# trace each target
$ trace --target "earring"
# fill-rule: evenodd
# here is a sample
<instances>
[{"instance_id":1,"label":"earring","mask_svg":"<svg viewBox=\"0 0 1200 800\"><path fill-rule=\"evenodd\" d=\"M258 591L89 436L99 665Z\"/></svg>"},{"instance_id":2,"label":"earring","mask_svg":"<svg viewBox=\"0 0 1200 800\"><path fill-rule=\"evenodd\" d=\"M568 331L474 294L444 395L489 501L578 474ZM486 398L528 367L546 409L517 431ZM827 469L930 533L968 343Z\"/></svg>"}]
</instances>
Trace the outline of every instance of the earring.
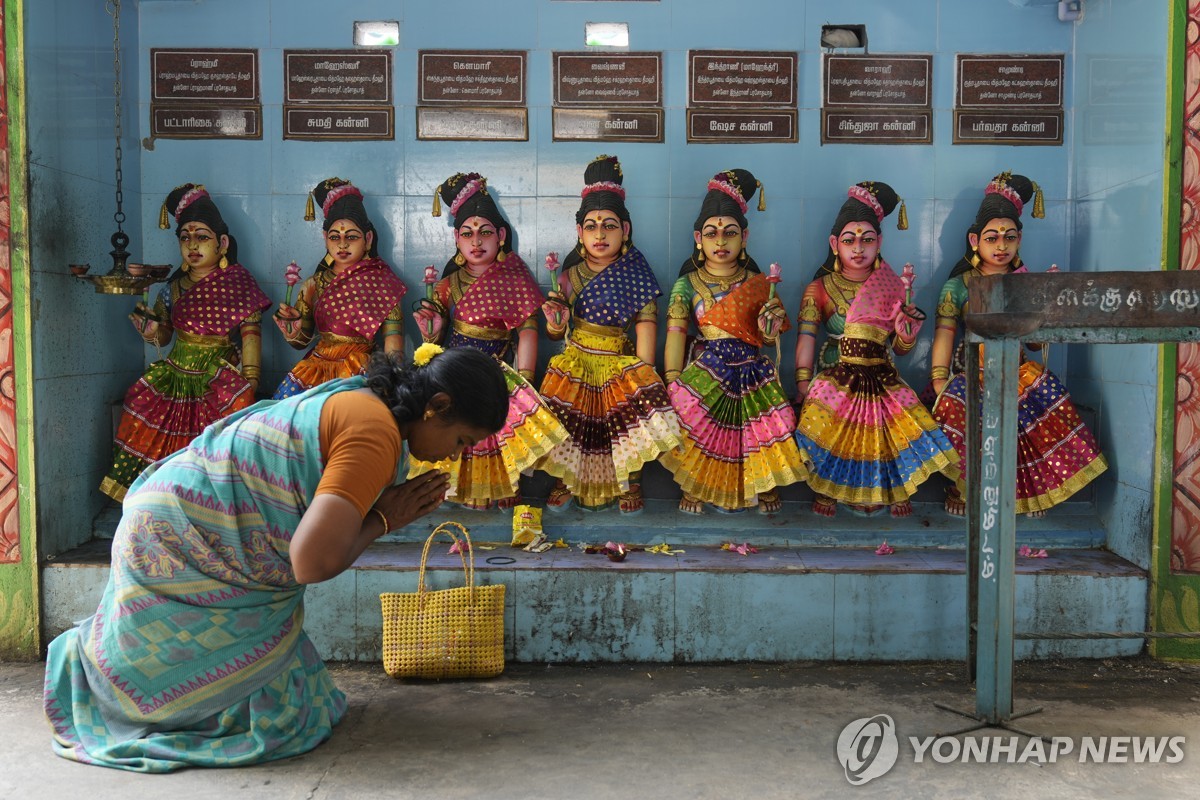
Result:
<instances>
[{"instance_id":1,"label":"earring","mask_svg":"<svg viewBox=\"0 0 1200 800\"><path fill-rule=\"evenodd\" d=\"M427 408L423 415L423 420L427 421L431 419L435 416L435 412L431 409Z\"/></svg>"},{"instance_id":2,"label":"earring","mask_svg":"<svg viewBox=\"0 0 1200 800\"><path fill-rule=\"evenodd\" d=\"M743 265L747 263L749 258L748 253L745 249L740 252L737 260Z\"/></svg>"},{"instance_id":3,"label":"earring","mask_svg":"<svg viewBox=\"0 0 1200 800\"><path fill-rule=\"evenodd\" d=\"M882 262L881 254L877 254L876 258L873 265L873 270L878 269Z\"/></svg>"},{"instance_id":4,"label":"earring","mask_svg":"<svg viewBox=\"0 0 1200 800\"><path fill-rule=\"evenodd\" d=\"M587 253L586 249L581 239L579 239L577 251L581 258L586 258Z\"/></svg>"},{"instance_id":5,"label":"earring","mask_svg":"<svg viewBox=\"0 0 1200 800\"><path fill-rule=\"evenodd\" d=\"M453 260L455 264L461 267L466 263L465 258L461 252L457 252Z\"/></svg>"},{"instance_id":6,"label":"earring","mask_svg":"<svg viewBox=\"0 0 1200 800\"><path fill-rule=\"evenodd\" d=\"M842 273L842 265L840 261L840 258L835 255L834 262L833 271L836 273Z\"/></svg>"},{"instance_id":7,"label":"earring","mask_svg":"<svg viewBox=\"0 0 1200 800\"><path fill-rule=\"evenodd\" d=\"M504 263L507 258L507 253L502 250L497 253L496 262L499 263Z\"/></svg>"},{"instance_id":8,"label":"earring","mask_svg":"<svg viewBox=\"0 0 1200 800\"><path fill-rule=\"evenodd\" d=\"M220 269L224 269L228 267L229 263L227 258L225 254L222 254L219 260L218 265Z\"/></svg>"},{"instance_id":9,"label":"earring","mask_svg":"<svg viewBox=\"0 0 1200 800\"><path fill-rule=\"evenodd\" d=\"M621 250L621 254L624 255L628 253L630 246L627 241L622 244Z\"/></svg>"},{"instance_id":10,"label":"earring","mask_svg":"<svg viewBox=\"0 0 1200 800\"><path fill-rule=\"evenodd\" d=\"M972 254L968 260L972 267L979 267L980 259L978 255L978 246L972 246Z\"/></svg>"},{"instance_id":11,"label":"earring","mask_svg":"<svg viewBox=\"0 0 1200 800\"><path fill-rule=\"evenodd\" d=\"M696 246L697 254L695 257L696 263L703 263L705 259L701 244L697 242Z\"/></svg>"},{"instance_id":12,"label":"earring","mask_svg":"<svg viewBox=\"0 0 1200 800\"><path fill-rule=\"evenodd\" d=\"M191 266L185 261L183 261L180 266L180 271L185 274L187 274Z\"/></svg>"}]
</instances>

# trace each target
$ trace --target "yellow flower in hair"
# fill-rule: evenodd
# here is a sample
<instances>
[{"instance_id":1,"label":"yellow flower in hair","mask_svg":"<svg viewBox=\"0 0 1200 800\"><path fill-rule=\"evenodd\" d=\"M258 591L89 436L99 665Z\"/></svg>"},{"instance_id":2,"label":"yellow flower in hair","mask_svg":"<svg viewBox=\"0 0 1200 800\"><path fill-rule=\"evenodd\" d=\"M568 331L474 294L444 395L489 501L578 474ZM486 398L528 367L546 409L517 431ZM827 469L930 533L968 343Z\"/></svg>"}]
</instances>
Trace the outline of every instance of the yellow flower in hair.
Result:
<instances>
[{"instance_id":1,"label":"yellow flower in hair","mask_svg":"<svg viewBox=\"0 0 1200 800\"><path fill-rule=\"evenodd\" d=\"M413 361L416 366L421 367L426 366L433 357L444 352L442 347L433 343L423 343L414 351Z\"/></svg>"}]
</instances>

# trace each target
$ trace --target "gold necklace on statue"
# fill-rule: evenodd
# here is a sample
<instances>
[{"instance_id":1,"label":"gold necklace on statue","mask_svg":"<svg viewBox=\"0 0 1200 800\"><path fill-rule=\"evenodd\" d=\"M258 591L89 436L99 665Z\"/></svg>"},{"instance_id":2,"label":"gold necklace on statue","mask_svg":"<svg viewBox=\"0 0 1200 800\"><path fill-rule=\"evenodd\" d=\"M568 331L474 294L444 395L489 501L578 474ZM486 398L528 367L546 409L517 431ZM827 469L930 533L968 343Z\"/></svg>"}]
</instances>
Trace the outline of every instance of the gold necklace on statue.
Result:
<instances>
[{"instance_id":1,"label":"gold necklace on statue","mask_svg":"<svg viewBox=\"0 0 1200 800\"><path fill-rule=\"evenodd\" d=\"M714 274L704 265L700 265L698 268L704 277L705 283L717 286L721 293L728 292L732 286L740 282L744 279L746 272L745 268L739 266L732 275L724 276L719 276Z\"/></svg>"},{"instance_id":2,"label":"gold necklace on statue","mask_svg":"<svg viewBox=\"0 0 1200 800\"><path fill-rule=\"evenodd\" d=\"M845 314L859 289L864 281L855 281L845 277L840 273L831 271L828 275L839 297L841 302L835 301L840 313Z\"/></svg>"}]
</instances>

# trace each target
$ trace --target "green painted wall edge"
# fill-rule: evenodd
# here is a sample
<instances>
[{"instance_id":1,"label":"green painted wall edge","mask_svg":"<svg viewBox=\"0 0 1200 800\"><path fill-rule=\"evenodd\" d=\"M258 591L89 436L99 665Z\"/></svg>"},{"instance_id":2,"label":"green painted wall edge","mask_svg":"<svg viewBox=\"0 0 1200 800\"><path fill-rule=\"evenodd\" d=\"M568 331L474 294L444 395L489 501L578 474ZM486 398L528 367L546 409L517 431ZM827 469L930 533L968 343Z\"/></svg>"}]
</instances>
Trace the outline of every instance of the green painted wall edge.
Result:
<instances>
[{"instance_id":1,"label":"green painted wall edge","mask_svg":"<svg viewBox=\"0 0 1200 800\"><path fill-rule=\"evenodd\" d=\"M14 380L18 469L18 508L20 532L21 562L0 566L0 660L37 660L41 655L40 593L38 540L36 533L36 489L34 481L33 375L31 355L32 315L31 310L28 199L28 171L25 90L24 27L24 0L6 0L4 7L5 50L8 115L9 202L10 206Z\"/></svg>"},{"instance_id":2,"label":"green painted wall edge","mask_svg":"<svg viewBox=\"0 0 1200 800\"><path fill-rule=\"evenodd\" d=\"M1151 564L1151 630L1165 632L1199 631L1197 600L1200 595L1200 575L1173 575L1170 566L1171 554L1177 364L1178 345L1171 343L1160 347L1159 408L1157 462L1155 468L1155 518ZM1186 77L1188 0L1173 0L1168 28L1167 99L1163 239L1164 269L1179 269L1181 256L1182 158L1186 122L1184 109ZM1200 642L1193 640L1151 640L1150 653L1157 658L1200 660Z\"/></svg>"}]
</instances>

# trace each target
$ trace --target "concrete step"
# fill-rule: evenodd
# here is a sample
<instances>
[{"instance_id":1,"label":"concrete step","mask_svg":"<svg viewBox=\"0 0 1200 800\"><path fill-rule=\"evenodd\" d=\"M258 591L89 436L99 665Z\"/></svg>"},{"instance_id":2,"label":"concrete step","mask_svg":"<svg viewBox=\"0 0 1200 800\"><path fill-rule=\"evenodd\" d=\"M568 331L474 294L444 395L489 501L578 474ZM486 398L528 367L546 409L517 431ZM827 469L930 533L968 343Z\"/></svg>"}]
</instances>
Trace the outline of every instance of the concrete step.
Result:
<instances>
[{"instance_id":1,"label":"concrete step","mask_svg":"<svg viewBox=\"0 0 1200 800\"><path fill-rule=\"evenodd\" d=\"M885 512L865 519L842 507L832 519L816 516L810 510L811 501L784 501L781 512L764 516L753 509L731 514L708 509L700 516L679 512L676 499L647 499L644 511L631 515L620 514L615 508L597 512L582 511L572 506L565 510L543 509L542 520L545 532L551 539L563 538L570 542L599 542L617 540L639 544L653 544L666 540L672 543L720 544L732 540L785 545L855 546L878 545L884 540L907 547L965 547L966 519L946 514L939 499L913 502L913 516L894 520ZM1018 518L1017 543L1039 548L1099 548L1106 542L1106 531L1090 502L1074 501L1060 504L1043 519ZM466 525L474 537L489 541L508 541L511 537L512 511L492 509L482 511L446 504L413 526L386 536L380 541L409 541L432 530L439 523L450 520ZM120 519L120 506L114 503L104 509L93 523L94 538L111 538ZM539 507L545 503L537 496L529 501Z\"/></svg>"},{"instance_id":2,"label":"concrete step","mask_svg":"<svg viewBox=\"0 0 1200 800\"><path fill-rule=\"evenodd\" d=\"M615 513L545 512L544 527L551 539L562 538L568 546L533 555L510 547L511 512L445 509L377 542L342 576L307 589L305 626L323 656L337 660L378 661L382 626L379 593L416 590L421 543L436 523L448 518L466 523L476 544L477 581L506 584L506 637L509 660L521 662L672 662L963 659L966 653L965 523L944 514L937 503L919 504L913 517L862 519L843 512L831 520L817 518L800 502L776 515L682 515L671 501L650 501L643 514L630 518ZM1101 548L1103 528L1087 506L1067 505L1040 520L1019 519L1018 542L1050 550L1048 559L1017 559L1016 630L1022 632L1138 631L1147 625L1147 572ZM50 637L93 612L108 575L109 540L99 539L49 561L43 571L44 627ZM1104 657L1137 654L1143 640L1018 641L1017 658ZM665 542L686 552L672 556L634 552L621 564L583 552L583 543L602 544L609 539L645 546ZM463 584L460 558L447 554L448 541L433 546L427 584L435 589ZM750 541L760 552L744 556L721 550L721 541ZM877 556L874 548L885 539L897 549L893 555Z\"/></svg>"}]
</instances>

